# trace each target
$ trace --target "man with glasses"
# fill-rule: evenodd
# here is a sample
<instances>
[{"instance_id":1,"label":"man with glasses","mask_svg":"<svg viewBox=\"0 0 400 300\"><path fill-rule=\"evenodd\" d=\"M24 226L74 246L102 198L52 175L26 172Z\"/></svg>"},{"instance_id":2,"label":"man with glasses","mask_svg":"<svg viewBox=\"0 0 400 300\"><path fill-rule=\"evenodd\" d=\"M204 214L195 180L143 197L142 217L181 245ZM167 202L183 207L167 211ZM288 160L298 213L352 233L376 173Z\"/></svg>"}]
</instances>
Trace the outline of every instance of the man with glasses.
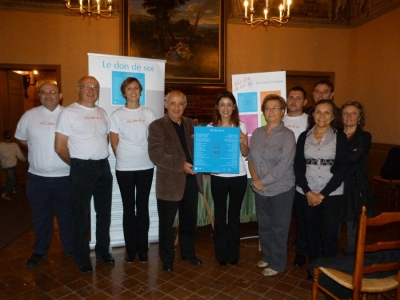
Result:
<instances>
[{"instance_id":1,"label":"man with glasses","mask_svg":"<svg viewBox=\"0 0 400 300\"><path fill-rule=\"evenodd\" d=\"M109 153L108 138L110 123L106 111L96 105L99 95L100 85L96 78L88 75L79 80L77 89L79 100L66 108L59 116L56 127L55 150L62 160L71 166L71 182L73 205L73 236L74 258L81 272L89 274L93 271L89 256L90 250L87 235L89 224L90 203L93 195L96 217L96 240L95 253L97 258L103 262L110 265L114 264L114 259L109 252L110 240L110 234L112 191L112 183L113 179L108 160Z\"/></svg>"},{"instance_id":2,"label":"man with glasses","mask_svg":"<svg viewBox=\"0 0 400 300\"><path fill-rule=\"evenodd\" d=\"M27 187L27 195L33 214L35 241L32 255L27 262L26 267L31 268L36 267L41 261L47 257L51 241L53 228L53 218L56 214L60 237L64 256L73 257L72 226L72 199L70 189L70 167L63 161L59 157L54 150L55 130L57 119L63 108L59 104L62 97L57 85L51 82L45 82L39 88L39 94L41 106L33 108L23 114L17 126L15 137L23 147L29 148L28 157L29 163Z\"/></svg>"}]
</instances>

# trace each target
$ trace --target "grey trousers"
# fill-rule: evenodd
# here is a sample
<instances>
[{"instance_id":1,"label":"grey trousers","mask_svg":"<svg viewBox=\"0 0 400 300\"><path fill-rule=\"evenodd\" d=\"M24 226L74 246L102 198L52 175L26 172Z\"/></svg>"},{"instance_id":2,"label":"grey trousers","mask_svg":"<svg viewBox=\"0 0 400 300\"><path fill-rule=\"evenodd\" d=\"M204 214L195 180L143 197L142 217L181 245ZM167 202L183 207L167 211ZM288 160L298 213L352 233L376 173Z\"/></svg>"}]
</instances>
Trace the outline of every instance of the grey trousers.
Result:
<instances>
[{"instance_id":1,"label":"grey trousers","mask_svg":"<svg viewBox=\"0 0 400 300\"><path fill-rule=\"evenodd\" d=\"M259 235L262 253L263 255L262 260L268 263L270 268L276 271L281 272L285 271L287 260L287 248L288 236L291 219L292 206L295 192L295 188L293 186L290 190L274 196L263 196L255 193L257 217L259 229Z\"/></svg>"}]
</instances>

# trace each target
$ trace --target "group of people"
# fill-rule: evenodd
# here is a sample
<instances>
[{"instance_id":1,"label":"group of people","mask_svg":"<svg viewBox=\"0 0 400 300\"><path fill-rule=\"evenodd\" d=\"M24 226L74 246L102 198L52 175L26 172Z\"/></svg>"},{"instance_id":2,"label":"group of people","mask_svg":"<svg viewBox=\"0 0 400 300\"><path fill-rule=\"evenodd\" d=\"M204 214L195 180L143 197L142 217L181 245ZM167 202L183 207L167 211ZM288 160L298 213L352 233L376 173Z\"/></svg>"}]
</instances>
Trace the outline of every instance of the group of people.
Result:
<instances>
[{"instance_id":1,"label":"group of people","mask_svg":"<svg viewBox=\"0 0 400 300\"><path fill-rule=\"evenodd\" d=\"M56 216L64 255L73 259L83 273L93 272L90 256L90 248L87 236L89 225L90 202L92 198L96 215L95 254L97 259L110 266L116 262L110 252L110 233L113 178L109 162L109 142L116 158L116 174L123 205L123 228L126 248L125 261L132 264L136 257L144 264L148 259L149 199L155 163L157 167L157 202L160 225L159 233L160 253L164 270L172 272L174 255L173 224L177 210L179 210L181 257L193 265L201 265L202 261L195 256L194 245L197 216L197 192L203 189L202 176L193 172L193 138L194 124L192 120L182 116L186 103L186 96L178 91L171 91L165 99L166 116L155 121L155 113L150 109L140 105L140 97L143 89L139 79L132 77L126 78L121 85L121 92L127 103L112 113L110 119L105 110L95 105L99 98L100 85L96 77L86 76L79 80L77 85L78 101L64 108L60 104L62 96L56 83L46 82L39 87L40 106L27 111L21 118L17 126L15 137L20 144L28 149L29 168L28 172L27 195L33 212L35 239L32 256L27 260L26 268L34 268L47 257L52 236L54 215Z\"/></svg>"},{"instance_id":2,"label":"group of people","mask_svg":"<svg viewBox=\"0 0 400 300\"><path fill-rule=\"evenodd\" d=\"M143 87L137 78L127 77L121 85L121 92L127 103L108 116L105 110L96 105L101 86L95 77L85 75L77 84L78 101L64 108L60 104L62 96L57 85L48 81L39 87L41 105L26 112L19 121L15 135L20 144L29 150L29 163L27 193L34 217L35 242L32 255L27 262L27 268L33 268L47 257L52 234L54 213L57 218L64 256L73 258L82 273L92 273L88 236L90 204L92 197L96 214L95 256L105 264L114 264L114 259L109 251L113 176L109 164L109 141L116 160L116 176L123 204L123 230L126 248L125 261L132 264L137 256L141 263L148 261L149 196L156 165L156 193L159 222L159 254L164 272L173 272L175 255L173 226L177 212L179 217L179 245L181 258L192 265L203 265L195 252L198 192L203 193L203 175L193 172L194 148L194 121L183 116L187 103L186 96L179 90L169 91L164 100L165 116L157 120L152 109L139 105ZM293 205L296 218L295 266L305 265L307 253L310 261L322 256L335 256L338 251L338 239L340 221L348 221L348 244L354 244L354 230L360 206L369 198L373 215L373 202L368 192L365 164L372 136L362 130L366 116L359 102L347 102L340 111L333 103L333 85L325 81L315 84L313 96L315 104L308 115L302 111L307 102L305 89L297 86L290 90L287 101L278 95L268 95L262 100L261 110L268 124L255 130L249 144L246 124L239 119L238 106L234 95L226 90L217 97L211 122L208 126L240 128L240 152L238 156L240 170L238 174L211 173L211 191L214 202L215 227L213 236L216 259L221 266L238 264L240 244L240 212L247 185L246 158L255 194L262 257L256 266L263 268L262 275L271 276L284 271L287 263L287 242Z\"/></svg>"},{"instance_id":3,"label":"group of people","mask_svg":"<svg viewBox=\"0 0 400 300\"><path fill-rule=\"evenodd\" d=\"M295 257L294 266L301 267L306 263L307 255L310 263L322 257L336 257L339 250L339 236L341 221L347 221L347 243L350 248L355 246L357 222L363 204L367 206L369 217L376 214L374 203L367 180L366 159L371 143L371 134L362 130L365 123L365 112L361 103L354 101L347 102L339 109L333 102L333 84L325 79L315 83L313 94L314 105L304 113L307 101L305 89L297 85L290 90L286 101L280 96L273 94L268 95L262 100L261 109L267 125L256 129L252 135L249 148L246 139L241 140L241 152L240 163L246 157L251 178L251 186L255 193L255 199L262 257L256 266L263 269L262 276L273 276L285 270L287 262L287 244L292 211L294 211L296 223ZM240 239L240 211L246 183L239 180L247 173L240 173L236 175L211 174L211 188L215 209L215 224L214 233L215 255L220 265L225 265L227 260L237 265L239 256L238 247ZM228 91L218 96L211 126L235 126L241 128L241 138L247 136L246 125L236 118L238 111L235 98ZM226 202L229 193L229 210L227 215Z\"/></svg>"},{"instance_id":4,"label":"group of people","mask_svg":"<svg viewBox=\"0 0 400 300\"><path fill-rule=\"evenodd\" d=\"M304 109L307 102L305 89L297 85L289 91L287 101L276 95L265 96L261 108L268 124L256 130L253 134L248 158L253 190L255 191L260 240L263 255L262 260L257 263L258 267L266 268L261 273L265 276L272 276L286 269L287 239L291 219L292 203L296 222L295 247L296 255L293 266L302 267L308 258L310 263L321 257L334 257L338 255L340 225L342 221L347 221L347 247L354 247L355 243L357 222L362 205L366 205L370 216L376 215L374 203L368 186L366 167L366 159L371 143L371 134L362 130L365 120L364 107L358 102L352 101L344 104L341 109L337 108L332 99L334 94L332 82L321 80L315 84L313 94L314 105L305 114Z\"/></svg>"}]
</instances>

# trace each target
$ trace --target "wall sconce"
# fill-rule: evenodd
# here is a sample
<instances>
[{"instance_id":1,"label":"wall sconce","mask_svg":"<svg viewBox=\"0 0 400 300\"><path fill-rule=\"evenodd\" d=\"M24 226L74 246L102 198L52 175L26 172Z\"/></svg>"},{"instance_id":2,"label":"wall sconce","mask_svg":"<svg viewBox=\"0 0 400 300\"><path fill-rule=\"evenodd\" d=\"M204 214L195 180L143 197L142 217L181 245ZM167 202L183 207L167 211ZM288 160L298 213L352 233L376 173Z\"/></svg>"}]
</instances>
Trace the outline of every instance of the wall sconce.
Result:
<instances>
[{"instance_id":1,"label":"wall sconce","mask_svg":"<svg viewBox=\"0 0 400 300\"><path fill-rule=\"evenodd\" d=\"M31 73L34 75L33 79L33 83L31 83L30 71L28 74L23 75L23 83L25 90L25 98L29 98L28 91L29 86L34 85L32 86L36 85L37 81L36 76L34 76L38 74L38 72L36 70Z\"/></svg>"}]
</instances>

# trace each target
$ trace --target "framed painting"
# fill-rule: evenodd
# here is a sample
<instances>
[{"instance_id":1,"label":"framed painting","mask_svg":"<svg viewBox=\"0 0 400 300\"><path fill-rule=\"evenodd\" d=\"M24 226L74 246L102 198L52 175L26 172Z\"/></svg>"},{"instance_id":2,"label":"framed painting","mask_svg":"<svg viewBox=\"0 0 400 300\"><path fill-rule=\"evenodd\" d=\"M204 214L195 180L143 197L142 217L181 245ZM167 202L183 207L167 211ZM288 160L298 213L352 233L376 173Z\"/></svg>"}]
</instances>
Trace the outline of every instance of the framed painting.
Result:
<instances>
[{"instance_id":1,"label":"framed painting","mask_svg":"<svg viewBox=\"0 0 400 300\"><path fill-rule=\"evenodd\" d=\"M123 7L124 12L122 34L124 55L138 57L166 60L166 83L205 84L225 84L225 8L223 0L130 0Z\"/></svg>"}]
</instances>

